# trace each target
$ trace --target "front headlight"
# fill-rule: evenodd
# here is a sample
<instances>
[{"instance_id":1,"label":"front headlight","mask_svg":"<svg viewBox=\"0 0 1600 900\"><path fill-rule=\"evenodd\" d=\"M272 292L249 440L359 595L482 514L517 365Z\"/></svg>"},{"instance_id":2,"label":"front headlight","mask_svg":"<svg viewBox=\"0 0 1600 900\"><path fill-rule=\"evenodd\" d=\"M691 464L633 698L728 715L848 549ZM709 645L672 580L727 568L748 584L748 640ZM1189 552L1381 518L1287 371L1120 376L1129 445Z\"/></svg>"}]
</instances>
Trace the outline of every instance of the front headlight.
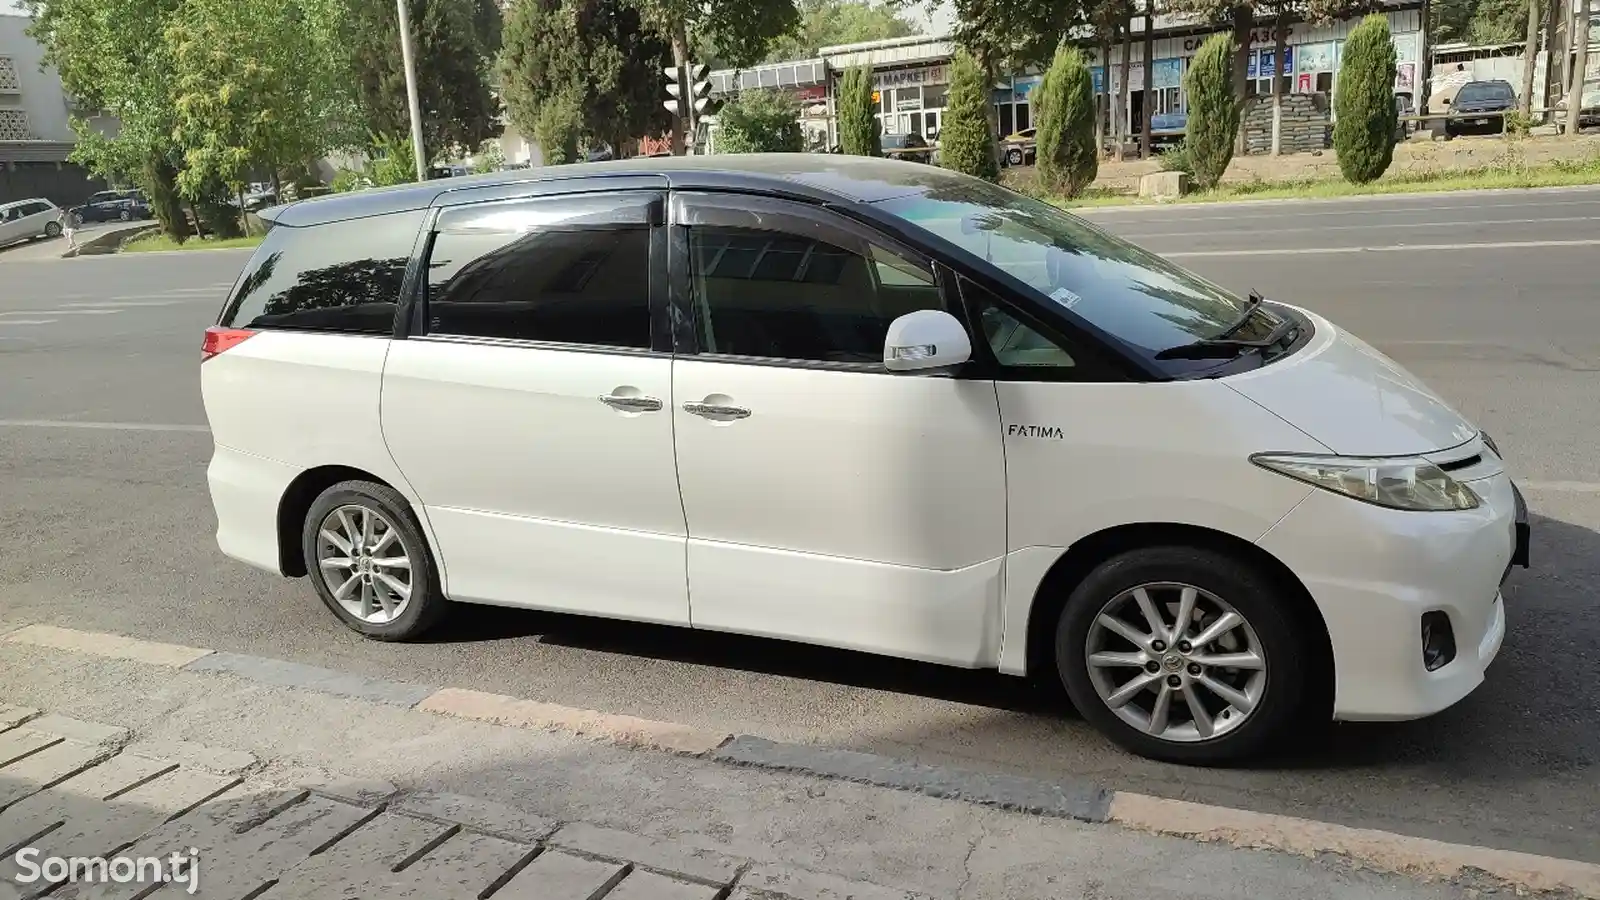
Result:
<instances>
[{"instance_id":1,"label":"front headlight","mask_svg":"<svg viewBox=\"0 0 1600 900\"><path fill-rule=\"evenodd\" d=\"M1339 494L1387 508L1412 511L1456 511L1477 508L1481 503L1474 493L1431 462L1420 458L1380 458L1368 459L1332 456L1306 456L1290 454L1257 454L1250 457L1253 463L1275 472Z\"/></svg>"}]
</instances>

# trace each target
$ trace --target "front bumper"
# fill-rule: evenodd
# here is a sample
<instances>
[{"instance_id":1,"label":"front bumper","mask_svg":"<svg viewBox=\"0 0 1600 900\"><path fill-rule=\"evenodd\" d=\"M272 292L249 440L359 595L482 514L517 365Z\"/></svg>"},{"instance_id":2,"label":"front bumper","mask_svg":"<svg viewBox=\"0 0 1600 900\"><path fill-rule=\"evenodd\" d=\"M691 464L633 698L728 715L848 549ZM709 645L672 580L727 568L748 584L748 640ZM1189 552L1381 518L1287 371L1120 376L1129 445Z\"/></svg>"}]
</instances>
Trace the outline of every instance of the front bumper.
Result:
<instances>
[{"instance_id":1,"label":"front bumper","mask_svg":"<svg viewBox=\"0 0 1600 900\"><path fill-rule=\"evenodd\" d=\"M1485 671L1498 653L1507 627L1500 587L1513 564L1527 562L1528 533L1526 507L1508 475L1502 473L1466 482L1483 500L1477 509L1459 512L1407 512L1387 509L1317 489L1260 540L1260 545L1294 571L1313 597L1327 626L1333 649L1335 673L1334 718L1345 720L1399 720L1425 717L1455 704L1482 683ZM1432 672L1423 663L1422 615L1436 610L1448 616L1456 649L1455 658Z\"/></svg>"}]
</instances>

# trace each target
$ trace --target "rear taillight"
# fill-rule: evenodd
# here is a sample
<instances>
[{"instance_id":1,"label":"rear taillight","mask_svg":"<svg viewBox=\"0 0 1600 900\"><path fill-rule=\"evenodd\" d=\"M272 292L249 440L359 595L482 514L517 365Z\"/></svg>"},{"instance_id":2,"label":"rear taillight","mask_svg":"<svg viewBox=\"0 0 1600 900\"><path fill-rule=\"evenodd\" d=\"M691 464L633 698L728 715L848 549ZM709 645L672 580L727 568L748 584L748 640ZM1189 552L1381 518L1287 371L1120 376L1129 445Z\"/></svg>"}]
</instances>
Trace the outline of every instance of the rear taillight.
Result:
<instances>
[{"instance_id":1,"label":"rear taillight","mask_svg":"<svg viewBox=\"0 0 1600 900\"><path fill-rule=\"evenodd\" d=\"M202 363L236 346L257 333L250 330L213 326L206 329L204 336L202 350Z\"/></svg>"}]
</instances>

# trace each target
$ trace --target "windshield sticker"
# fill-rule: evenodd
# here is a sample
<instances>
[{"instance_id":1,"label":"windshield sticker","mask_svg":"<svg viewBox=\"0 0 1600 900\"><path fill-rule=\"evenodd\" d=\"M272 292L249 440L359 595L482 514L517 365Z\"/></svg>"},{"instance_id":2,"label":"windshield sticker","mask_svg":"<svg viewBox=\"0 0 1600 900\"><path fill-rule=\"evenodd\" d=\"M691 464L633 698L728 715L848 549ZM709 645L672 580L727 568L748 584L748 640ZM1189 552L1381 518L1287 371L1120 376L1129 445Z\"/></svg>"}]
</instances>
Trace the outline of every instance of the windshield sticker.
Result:
<instances>
[{"instance_id":1,"label":"windshield sticker","mask_svg":"<svg viewBox=\"0 0 1600 900\"><path fill-rule=\"evenodd\" d=\"M1068 309L1073 308L1082 298L1078 295L1065 288L1058 287L1050 295L1052 299L1062 304Z\"/></svg>"}]
</instances>

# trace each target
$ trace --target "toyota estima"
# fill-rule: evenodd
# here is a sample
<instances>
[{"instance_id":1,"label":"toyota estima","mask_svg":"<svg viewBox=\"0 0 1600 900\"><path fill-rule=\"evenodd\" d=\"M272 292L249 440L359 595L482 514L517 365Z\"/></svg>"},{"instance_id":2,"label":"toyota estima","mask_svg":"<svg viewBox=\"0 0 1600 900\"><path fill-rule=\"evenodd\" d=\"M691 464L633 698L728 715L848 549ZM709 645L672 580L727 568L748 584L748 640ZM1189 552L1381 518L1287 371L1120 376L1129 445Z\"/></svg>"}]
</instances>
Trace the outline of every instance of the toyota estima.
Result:
<instances>
[{"instance_id":1,"label":"toyota estima","mask_svg":"<svg viewBox=\"0 0 1600 900\"><path fill-rule=\"evenodd\" d=\"M756 635L1060 681L1080 711L1112 739L1148 757L1199 763L1239 759L1304 723L1303 712L1345 720L1413 719L1450 707L1479 685L1505 634L1501 582L1527 555L1526 513L1493 441L1395 363L1317 314L1259 296L1239 297L1054 208L981 181L912 163L791 153L610 162L511 172L305 201L262 213L276 221L204 341L201 385L216 447L208 473L222 551L249 564L309 580L327 607L351 629L380 640L415 638L456 602L532 608Z\"/></svg>"}]
</instances>

